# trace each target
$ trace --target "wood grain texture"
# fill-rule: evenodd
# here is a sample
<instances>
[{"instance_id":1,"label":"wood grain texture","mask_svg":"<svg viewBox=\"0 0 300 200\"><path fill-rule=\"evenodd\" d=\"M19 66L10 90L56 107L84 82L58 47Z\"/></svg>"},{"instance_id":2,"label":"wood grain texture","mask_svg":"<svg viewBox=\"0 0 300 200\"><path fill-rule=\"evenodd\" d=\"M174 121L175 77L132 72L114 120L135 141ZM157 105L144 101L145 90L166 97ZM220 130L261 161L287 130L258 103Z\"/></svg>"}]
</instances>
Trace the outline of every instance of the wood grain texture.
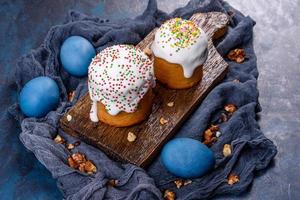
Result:
<instances>
[{"instance_id":1,"label":"wood grain texture","mask_svg":"<svg viewBox=\"0 0 300 200\"><path fill-rule=\"evenodd\" d=\"M65 132L101 149L109 156L118 161L131 163L143 167L147 165L159 151L163 144L173 136L176 131L186 119L189 115L199 104L203 100L207 94L217 83L223 79L227 71L228 65L217 52L211 40L215 32L227 26L228 19L225 14L214 12L209 13L199 13L192 16L191 19L200 25L207 34L209 38L209 52L208 59L203 67L203 79L199 84L189 89L181 90L174 90L168 89L158 83L154 91L156 97L152 108L152 112L148 119L140 124L134 126L122 128L112 127L100 122L96 124L89 119L89 114L91 106L91 101L88 94L85 95L61 118L60 125ZM137 45L137 47L143 49L147 47L153 40L156 29L154 29L146 38ZM128 132L133 132L138 138L133 142L128 142L127 139ZM159 121L162 116L169 122L161 126ZM167 102L174 102L174 107L167 106ZM67 115L72 115L72 121L67 121Z\"/></svg>"}]
</instances>

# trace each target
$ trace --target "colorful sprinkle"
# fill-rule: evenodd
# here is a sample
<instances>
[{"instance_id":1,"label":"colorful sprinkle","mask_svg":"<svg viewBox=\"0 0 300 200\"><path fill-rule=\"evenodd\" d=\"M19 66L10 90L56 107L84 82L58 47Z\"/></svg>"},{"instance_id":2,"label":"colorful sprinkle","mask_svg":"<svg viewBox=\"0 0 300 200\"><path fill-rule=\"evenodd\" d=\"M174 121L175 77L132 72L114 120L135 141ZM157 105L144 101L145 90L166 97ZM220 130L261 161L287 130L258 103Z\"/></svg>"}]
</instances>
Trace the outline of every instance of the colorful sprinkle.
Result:
<instances>
[{"instance_id":1,"label":"colorful sprinkle","mask_svg":"<svg viewBox=\"0 0 300 200\"><path fill-rule=\"evenodd\" d=\"M180 18L175 18L170 20L169 20L163 24L160 28L161 32L160 36L161 38L165 38L167 40L162 40L162 43L168 43L171 39L172 37L175 41L176 42L169 45L173 48L177 48L176 52L180 50L180 48L185 48L194 44L195 44L196 40L200 35L201 34L200 30L195 24L195 23L189 20L185 20ZM171 37L167 34L171 32ZM164 44L163 46L162 44L162 48L165 48Z\"/></svg>"}]
</instances>

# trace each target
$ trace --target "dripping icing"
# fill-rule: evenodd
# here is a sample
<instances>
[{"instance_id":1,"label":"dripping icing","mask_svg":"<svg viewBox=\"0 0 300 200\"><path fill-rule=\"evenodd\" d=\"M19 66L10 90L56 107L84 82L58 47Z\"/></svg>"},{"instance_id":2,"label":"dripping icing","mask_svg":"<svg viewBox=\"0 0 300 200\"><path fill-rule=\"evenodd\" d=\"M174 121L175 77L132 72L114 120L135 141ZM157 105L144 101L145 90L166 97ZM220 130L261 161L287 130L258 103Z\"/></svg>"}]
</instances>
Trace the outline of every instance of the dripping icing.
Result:
<instances>
[{"instance_id":1,"label":"dripping icing","mask_svg":"<svg viewBox=\"0 0 300 200\"><path fill-rule=\"evenodd\" d=\"M97 114L97 101L94 101L93 99L90 112L90 118L92 122L98 122L99 120Z\"/></svg>"},{"instance_id":2,"label":"dripping icing","mask_svg":"<svg viewBox=\"0 0 300 200\"><path fill-rule=\"evenodd\" d=\"M88 82L90 97L96 101L100 101L104 105L107 112L111 115L117 115L121 110L129 113L136 111L139 102L147 92L149 88L153 88L155 85L155 81L152 61L148 57L145 53L131 45L116 45L107 48L100 52L92 61L89 67Z\"/></svg>"}]
</instances>

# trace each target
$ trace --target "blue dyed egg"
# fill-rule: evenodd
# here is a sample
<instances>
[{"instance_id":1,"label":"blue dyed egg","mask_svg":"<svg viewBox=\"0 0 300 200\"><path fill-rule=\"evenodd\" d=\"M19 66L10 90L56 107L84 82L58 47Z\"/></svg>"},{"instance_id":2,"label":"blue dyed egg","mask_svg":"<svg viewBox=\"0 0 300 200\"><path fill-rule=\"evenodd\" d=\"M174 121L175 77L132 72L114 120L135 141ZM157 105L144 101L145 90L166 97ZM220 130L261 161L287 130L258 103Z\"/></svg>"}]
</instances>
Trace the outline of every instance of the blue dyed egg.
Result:
<instances>
[{"instance_id":1,"label":"blue dyed egg","mask_svg":"<svg viewBox=\"0 0 300 200\"><path fill-rule=\"evenodd\" d=\"M65 40L61 48L60 53L60 59L64 69L69 73L74 76L81 77L87 75L89 65L92 59L95 55L96 53L94 48L92 44L86 39L80 36L71 36Z\"/></svg>"},{"instance_id":2,"label":"blue dyed egg","mask_svg":"<svg viewBox=\"0 0 300 200\"><path fill-rule=\"evenodd\" d=\"M56 82L52 79L48 77L42 76L33 79L26 83L22 90L21 90L19 98L19 104L22 111L26 116L31 117L41 117L45 116L48 112L56 108L59 102L59 97L60 95L59 88Z\"/></svg>"},{"instance_id":3,"label":"blue dyed egg","mask_svg":"<svg viewBox=\"0 0 300 200\"><path fill-rule=\"evenodd\" d=\"M213 152L206 146L197 140L189 138L177 138L168 142L163 148L161 154L161 160L166 169L173 174L179 177L186 178L194 178L202 176L214 167L215 162L215 158Z\"/></svg>"}]
</instances>

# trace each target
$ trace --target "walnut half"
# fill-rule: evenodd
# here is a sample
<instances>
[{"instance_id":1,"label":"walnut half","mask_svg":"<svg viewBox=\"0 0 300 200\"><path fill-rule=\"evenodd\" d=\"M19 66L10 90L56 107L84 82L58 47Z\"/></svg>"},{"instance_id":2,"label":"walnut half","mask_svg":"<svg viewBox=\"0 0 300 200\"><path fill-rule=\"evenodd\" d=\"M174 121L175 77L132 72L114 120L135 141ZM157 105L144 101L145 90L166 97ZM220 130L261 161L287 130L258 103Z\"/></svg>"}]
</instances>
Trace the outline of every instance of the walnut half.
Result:
<instances>
[{"instance_id":1,"label":"walnut half","mask_svg":"<svg viewBox=\"0 0 300 200\"><path fill-rule=\"evenodd\" d=\"M245 59L246 55L244 49L233 49L235 50L231 50L227 56L229 59L238 63L242 63Z\"/></svg>"}]
</instances>

